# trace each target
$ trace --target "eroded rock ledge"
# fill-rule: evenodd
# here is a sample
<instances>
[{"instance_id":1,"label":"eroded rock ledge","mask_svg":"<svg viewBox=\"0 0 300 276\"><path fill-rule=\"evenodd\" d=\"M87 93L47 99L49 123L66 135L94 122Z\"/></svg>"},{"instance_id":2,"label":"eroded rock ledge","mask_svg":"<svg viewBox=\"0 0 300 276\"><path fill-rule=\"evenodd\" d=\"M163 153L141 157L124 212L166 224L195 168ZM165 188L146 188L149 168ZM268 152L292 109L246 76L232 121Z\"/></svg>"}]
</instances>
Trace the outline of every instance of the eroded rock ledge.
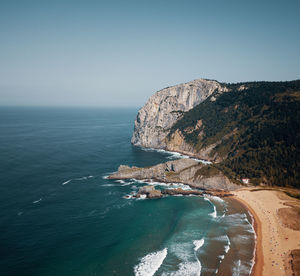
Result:
<instances>
[{"instance_id":1,"label":"eroded rock ledge","mask_svg":"<svg viewBox=\"0 0 300 276\"><path fill-rule=\"evenodd\" d=\"M108 177L110 179L130 179L132 178L140 180L145 180L145 179L168 183L181 183L186 184L193 188L199 188L203 190L226 191L234 190L240 188L240 185L234 184L220 171L213 166L205 165L200 162L188 158L165 162L164 163L153 166L143 168L121 165L117 171Z\"/></svg>"}]
</instances>

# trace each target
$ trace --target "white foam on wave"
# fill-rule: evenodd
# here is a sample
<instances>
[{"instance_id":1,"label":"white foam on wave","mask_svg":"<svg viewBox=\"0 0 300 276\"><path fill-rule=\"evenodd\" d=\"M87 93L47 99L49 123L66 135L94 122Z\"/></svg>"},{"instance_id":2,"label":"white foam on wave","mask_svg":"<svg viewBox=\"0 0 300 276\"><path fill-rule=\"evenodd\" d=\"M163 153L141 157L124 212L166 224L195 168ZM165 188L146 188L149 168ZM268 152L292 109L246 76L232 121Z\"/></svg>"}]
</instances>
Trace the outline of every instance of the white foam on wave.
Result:
<instances>
[{"instance_id":1,"label":"white foam on wave","mask_svg":"<svg viewBox=\"0 0 300 276\"><path fill-rule=\"evenodd\" d=\"M229 253L227 252L231 249L230 248L231 243L229 238L226 234L227 244L226 246L225 244L224 250L225 248L225 253Z\"/></svg>"},{"instance_id":2,"label":"white foam on wave","mask_svg":"<svg viewBox=\"0 0 300 276\"><path fill-rule=\"evenodd\" d=\"M164 186L170 188L180 188L184 190L191 190L191 187L187 185L180 183L172 183L156 182L149 182L149 184L156 186Z\"/></svg>"},{"instance_id":3,"label":"white foam on wave","mask_svg":"<svg viewBox=\"0 0 300 276\"><path fill-rule=\"evenodd\" d=\"M143 194L141 194L139 198L136 199L139 200L146 199L147 197L147 195Z\"/></svg>"},{"instance_id":4,"label":"white foam on wave","mask_svg":"<svg viewBox=\"0 0 300 276\"><path fill-rule=\"evenodd\" d=\"M180 159L188 158L188 156L183 155L177 152L168 152L166 151L167 154L170 154L170 156L166 158L169 159L181 158Z\"/></svg>"},{"instance_id":5,"label":"white foam on wave","mask_svg":"<svg viewBox=\"0 0 300 276\"><path fill-rule=\"evenodd\" d=\"M245 244L245 245L249 244L249 235L247 234L245 235L241 234L237 234L239 235L234 235L236 236L232 237L232 241L233 240L237 243L241 244Z\"/></svg>"},{"instance_id":6,"label":"white foam on wave","mask_svg":"<svg viewBox=\"0 0 300 276\"><path fill-rule=\"evenodd\" d=\"M38 199L38 200L31 202L35 204L40 202L41 200L42 202L42 198Z\"/></svg>"},{"instance_id":7,"label":"white foam on wave","mask_svg":"<svg viewBox=\"0 0 300 276\"><path fill-rule=\"evenodd\" d=\"M212 213L208 214L214 218L218 217L217 216L217 213L215 205L213 205L214 211Z\"/></svg>"},{"instance_id":8,"label":"white foam on wave","mask_svg":"<svg viewBox=\"0 0 300 276\"><path fill-rule=\"evenodd\" d=\"M104 184L100 186L106 187L117 186L119 185L111 184Z\"/></svg>"},{"instance_id":9,"label":"white foam on wave","mask_svg":"<svg viewBox=\"0 0 300 276\"><path fill-rule=\"evenodd\" d=\"M95 177L91 175L88 176L85 176L77 178L70 179L62 183L62 185L65 185L72 181L79 181L89 179ZM105 179L107 179L108 176L104 176L106 177L102 177Z\"/></svg>"},{"instance_id":10,"label":"white foam on wave","mask_svg":"<svg viewBox=\"0 0 300 276\"><path fill-rule=\"evenodd\" d=\"M204 164L212 164L212 162L205 160L194 158L184 154L178 153L180 152L167 151L162 149L146 148L141 147L142 150L150 152L158 152L171 155L166 159L181 159L188 158Z\"/></svg>"},{"instance_id":11,"label":"white foam on wave","mask_svg":"<svg viewBox=\"0 0 300 276\"><path fill-rule=\"evenodd\" d=\"M164 248L163 250L151 253L147 255L142 258L139 264L134 267L134 272L136 276L151 276L155 274L155 273L159 268L162 264L167 255L167 248Z\"/></svg>"},{"instance_id":12,"label":"white foam on wave","mask_svg":"<svg viewBox=\"0 0 300 276\"><path fill-rule=\"evenodd\" d=\"M74 180L78 181L83 180L85 180L89 177L84 176L82 177L81 177L73 179Z\"/></svg>"},{"instance_id":13,"label":"white foam on wave","mask_svg":"<svg viewBox=\"0 0 300 276\"><path fill-rule=\"evenodd\" d=\"M217 211L215 206L211 201L209 198L205 197L203 197L204 199L205 200L209 202L213 207L213 212L208 214L214 218L218 217L217 216Z\"/></svg>"},{"instance_id":14,"label":"white foam on wave","mask_svg":"<svg viewBox=\"0 0 300 276\"><path fill-rule=\"evenodd\" d=\"M186 262L180 263L179 268L177 271L169 273L164 273L161 275L166 276L200 276L201 272L201 264L199 260L196 262Z\"/></svg>"},{"instance_id":15,"label":"white foam on wave","mask_svg":"<svg viewBox=\"0 0 300 276\"><path fill-rule=\"evenodd\" d=\"M195 247L194 248L195 252L196 251L203 246L204 242L204 239L200 239L202 240L194 240L193 243Z\"/></svg>"},{"instance_id":16,"label":"white foam on wave","mask_svg":"<svg viewBox=\"0 0 300 276\"><path fill-rule=\"evenodd\" d=\"M62 183L62 185L65 185L72 181L72 179L70 179Z\"/></svg>"},{"instance_id":17,"label":"white foam on wave","mask_svg":"<svg viewBox=\"0 0 300 276\"><path fill-rule=\"evenodd\" d=\"M147 182L144 180L140 180L133 178L131 180L137 183L142 184L147 184L151 182Z\"/></svg>"},{"instance_id":18,"label":"white foam on wave","mask_svg":"<svg viewBox=\"0 0 300 276\"><path fill-rule=\"evenodd\" d=\"M114 180L117 182L122 184L127 183L123 180Z\"/></svg>"},{"instance_id":19,"label":"white foam on wave","mask_svg":"<svg viewBox=\"0 0 300 276\"><path fill-rule=\"evenodd\" d=\"M136 182L123 182L125 183L120 186L127 186L132 184Z\"/></svg>"},{"instance_id":20,"label":"white foam on wave","mask_svg":"<svg viewBox=\"0 0 300 276\"><path fill-rule=\"evenodd\" d=\"M255 261L256 250L257 244L257 238L256 233L254 227L254 225L255 221L253 216L251 212L248 211L249 214L251 218L251 231L248 231L254 234L254 240L255 244L254 247L253 256L251 264L250 272L249 275L251 275L253 267L254 267Z\"/></svg>"},{"instance_id":21,"label":"white foam on wave","mask_svg":"<svg viewBox=\"0 0 300 276\"><path fill-rule=\"evenodd\" d=\"M227 223L239 225L245 225L245 223L241 223L242 221L247 221L249 224L248 220L246 220L246 214L242 213L243 214L239 213L234 213L236 214L231 214L226 216L225 219L227 222Z\"/></svg>"},{"instance_id":22,"label":"white foam on wave","mask_svg":"<svg viewBox=\"0 0 300 276\"><path fill-rule=\"evenodd\" d=\"M128 182L130 183L147 184L155 186L159 186L171 188L180 188L184 190L191 190L191 187L185 184L181 183L173 182L171 183L161 182L150 180L142 179L144 180L139 180L132 178L133 182ZM126 186L125 184L124 186Z\"/></svg>"},{"instance_id":23,"label":"white foam on wave","mask_svg":"<svg viewBox=\"0 0 300 276\"><path fill-rule=\"evenodd\" d=\"M239 261L235 261L234 264L232 271L232 275L234 276L247 275L247 273L249 276L251 272L248 274L248 265L247 263L242 263L241 260L237 260Z\"/></svg>"},{"instance_id":24,"label":"white foam on wave","mask_svg":"<svg viewBox=\"0 0 300 276\"><path fill-rule=\"evenodd\" d=\"M223 203L225 202L223 199L217 196L210 196L211 199L218 202Z\"/></svg>"},{"instance_id":25,"label":"white foam on wave","mask_svg":"<svg viewBox=\"0 0 300 276\"><path fill-rule=\"evenodd\" d=\"M220 241L226 243L224 246L224 249L225 253L229 253L228 252L230 248L231 243L229 237L226 235L221 235L223 236L214 237L213 240Z\"/></svg>"}]
</instances>

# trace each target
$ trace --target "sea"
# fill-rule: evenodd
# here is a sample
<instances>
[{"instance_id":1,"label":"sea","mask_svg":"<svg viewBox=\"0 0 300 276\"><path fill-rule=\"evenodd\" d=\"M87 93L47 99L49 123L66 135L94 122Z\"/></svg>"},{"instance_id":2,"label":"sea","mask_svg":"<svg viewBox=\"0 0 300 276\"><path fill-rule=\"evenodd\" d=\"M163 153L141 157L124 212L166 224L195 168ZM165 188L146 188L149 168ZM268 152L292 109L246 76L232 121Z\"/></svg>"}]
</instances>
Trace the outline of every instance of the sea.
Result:
<instances>
[{"instance_id":1,"label":"sea","mask_svg":"<svg viewBox=\"0 0 300 276\"><path fill-rule=\"evenodd\" d=\"M253 257L255 246L255 234L253 229L251 216L246 209L234 200L215 197L185 196L169 196L159 199L134 199L129 197L148 182L133 179L125 180L108 180L107 176L118 169L119 164L134 166L149 166L179 158L188 158L179 154L136 147L131 145L130 141L138 108L65 108L31 107L0 107L0 275L56 275L101 275L105 276L118 275L122 276L181 275L249 275L253 266ZM170 184L152 182L159 189L181 187L188 190L189 187L178 183Z\"/></svg>"}]
</instances>

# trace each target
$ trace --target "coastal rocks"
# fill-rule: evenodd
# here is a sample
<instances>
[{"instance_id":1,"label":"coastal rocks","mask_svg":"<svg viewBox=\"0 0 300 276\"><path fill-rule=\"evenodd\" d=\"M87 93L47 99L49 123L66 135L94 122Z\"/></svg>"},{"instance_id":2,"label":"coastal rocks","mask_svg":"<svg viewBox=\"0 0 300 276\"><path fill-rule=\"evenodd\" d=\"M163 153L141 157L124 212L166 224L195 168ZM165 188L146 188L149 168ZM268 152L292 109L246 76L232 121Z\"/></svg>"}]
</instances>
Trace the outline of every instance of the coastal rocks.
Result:
<instances>
[{"instance_id":1,"label":"coastal rocks","mask_svg":"<svg viewBox=\"0 0 300 276\"><path fill-rule=\"evenodd\" d=\"M233 183L217 169L214 167L209 165L205 165L192 159L186 159L188 158L171 161L150 167L142 168L124 166L120 166L118 171L109 176L110 179L130 179L132 178L141 180L146 179L170 183L181 183L186 184L194 188L200 188L204 190L217 190L228 191L240 188L240 186Z\"/></svg>"},{"instance_id":2,"label":"coastal rocks","mask_svg":"<svg viewBox=\"0 0 300 276\"><path fill-rule=\"evenodd\" d=\"M140 198L143 195L150 199L161 198L163 195L161 191L160 190L156 190L153 185L148 185L140 188L136 196L136 198Z\"/></svg>"},{"instance_id":3,"label":"coastal rocks","mask_svg":"<svg viewBox=\"0 0 300 276\"><path fill-rule=\"evenodd\" d=\"M138 112L135 122L134 132L131 141L133 145L154 148L166 149L167 145L166 138L172 125L181 117L182 113L191 109L206 99L217 89L221 92L227 90L216 81L212 80L199 79L190 82L166 88L157 92L151 96L145 105Z\"/></svg>"},{"instance_id":4,"label":"coastal rocks","mask_svg":"<svg viewBox=\"0 0 300 276\"><path fill-rule=\"evenodd\" d=\"M195 182L191 186L208 190L214 190L216 189L226 191L231 191L242 188L241 187L241 185L238 185L233 183L225 176L220 172L219 174L210 177L200 176L197 178Z\"/></svg>"},{"instance_id":5,"label":"coastal rocks","mask_svg":"<svg viewBox=\"0 0 300 276\"><path fill-rule=\"evenodd\" d=\"M188 196L192 195L199 196L203 196L207 195L211 196L226 197L234 195L232 194L227 192L221 191L205 191L205 192L198 190L185 190L181 188L169 189L161 190L163 191L153 188L155 187L151 185L147 185L141 187L138 192L133 198L142 198L155 199L163 197L164 195L168 195L172 196L179 195Z\"/></svg>"},{"instance_id":6,"label":"coastal rocks","mask_svg":"<svg viewBox=\"0 0 300 276\"><path fill-rule=\"evenodd\" d=\"M185 190L181 188L177 188L175 189L167 189L162 192L163 194L168 195L200 195L202 196L203 194L204 193L198 190Z\"/></svg>"},{"instance_id":7,"label":"coastal rocks","mask_svg":"<svg viewBox=\"0 0 300 276\"><path fill-rule=\"evenodd\" d=\"M158 179L163 182L168 180L168 175L173 173L177 173L186 169L190 167L198 164L198 162L194 160L186 158L187 159L181 159L164 163L149 167L143 168L132 167L121 165L118 170L118 171L114 173L107 178L112 179L128 179L132 178L139 179Z\"/></svg>"}]
</instances>

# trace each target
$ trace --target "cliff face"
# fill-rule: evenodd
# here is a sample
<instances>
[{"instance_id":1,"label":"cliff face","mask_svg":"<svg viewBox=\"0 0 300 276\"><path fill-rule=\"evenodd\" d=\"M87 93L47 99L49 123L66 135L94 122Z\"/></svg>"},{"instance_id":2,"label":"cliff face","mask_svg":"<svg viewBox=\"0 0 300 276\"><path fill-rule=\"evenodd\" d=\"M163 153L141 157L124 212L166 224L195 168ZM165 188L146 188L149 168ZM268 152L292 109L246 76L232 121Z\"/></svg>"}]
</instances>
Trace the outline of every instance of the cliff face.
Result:
<instances>
[{"instance_id":1,"label":"cliff face","mask_svg":"<svg viewBox=\"0 0 300 276\"><path fill-rule=\"evenodd\" d=\"M175 150L177 151L176 147L172 148L172 145L167 149L166 137L169 133L169 130L176 121L181 117L182 113L188 111L206 99L217 89L221 92L225 90L218 81L199 79L187 83L169 87L159 91L152 95L144 106L138 112L135 122L134 132L131 141L133 145L146 147ZM188 148L188 150L178 150L179 151L185 151L191 153L192 148Z\"/></svg>"}]
</instances>

